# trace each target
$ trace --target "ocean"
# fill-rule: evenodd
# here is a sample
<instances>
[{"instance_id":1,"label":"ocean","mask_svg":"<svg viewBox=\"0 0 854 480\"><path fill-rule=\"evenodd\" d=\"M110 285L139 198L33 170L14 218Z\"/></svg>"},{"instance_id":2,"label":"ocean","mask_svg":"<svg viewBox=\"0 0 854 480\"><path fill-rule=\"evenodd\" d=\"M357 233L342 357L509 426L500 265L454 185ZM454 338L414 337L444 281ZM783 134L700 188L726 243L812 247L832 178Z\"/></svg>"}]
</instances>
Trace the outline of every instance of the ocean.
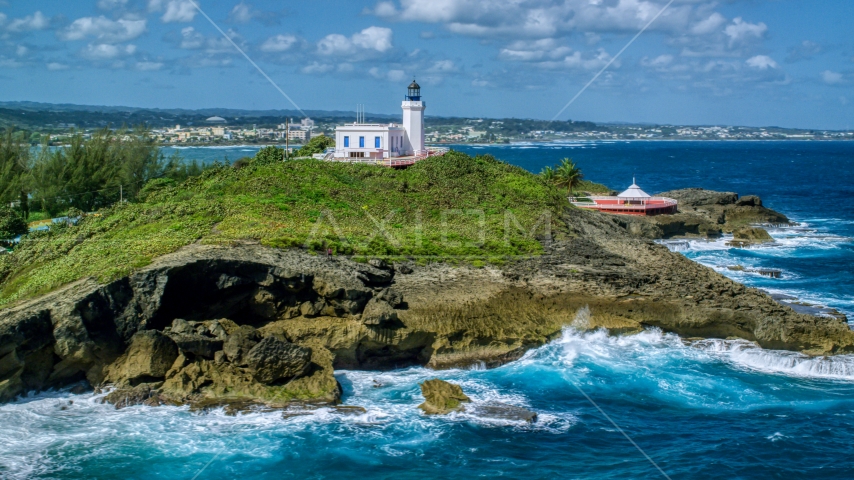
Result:
<instances>
[{"instance_id":1,"label":"ocean","mask_svg":"<svg viewBox=\"0 0 854 480\"><path fill-rule=\"evenodd\" d=\"M854 465L850 436L854 429L854 355L812 359L796 353L765 350L740 340L688 341L653 328L632 336L612 337L602 332L579 332L567 327L560 338L501 368L433 371L418 367L386 372L338 371L345 404L365 407L367 414L345 415L323 408L314 415L286 418L275 412L228 416L220 411L199 415L182 408L133 407L117 411L94 394L75 395L67 391L42 392L0 407L0 478L162 478L166 479L289 478L557 478L851 478ZM472 154L490 154L535 172L566 157L576 159L587 177L621 191L634 178L649 193L694 186L761 196L765 204L800 223L797 227L772 229L775 244L748 249L732 249L722 241L691 241L676 247L685 255L743 283L812 304L834 308L854 318L854 242L854 142L583 142L454 147ZM443 417L426 417L416 407L422 400L417 382L436 377L459 383L475 402L499 401L529 408L541 415L534 425L497 421L461 413ZM257 148L242 147L217 149L182 149L182 156L203 161L252 155ZM725 268L734 265L782 270L779 280Z\"/></svg>"}]
</instances>

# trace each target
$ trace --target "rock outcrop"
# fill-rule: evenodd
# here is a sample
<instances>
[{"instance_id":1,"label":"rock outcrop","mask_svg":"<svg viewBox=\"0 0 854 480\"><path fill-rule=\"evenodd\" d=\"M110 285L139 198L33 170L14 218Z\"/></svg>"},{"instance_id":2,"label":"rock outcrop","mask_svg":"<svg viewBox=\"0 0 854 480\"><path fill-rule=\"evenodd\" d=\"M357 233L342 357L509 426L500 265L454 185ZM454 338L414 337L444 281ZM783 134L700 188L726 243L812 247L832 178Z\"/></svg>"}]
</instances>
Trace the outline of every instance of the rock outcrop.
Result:
<instances>
[{"instance_id":1,"label":"rock outcrop","mask_svg":"<svg viewBox=\"0 0 854 480\"><path fill-rule=\"evenodd\" d=\"M427 414L437 414L441 415L464 410L463 403L471 403L470 398L464 394L460 386L438 379L432 379L420 384L422 394L426 401L418 406Z\"/></svg>"},{"instance_id":2,"label":"rock outcrop","mask_svg":"<svg viewBox=\"0 0 854 480\"><path fill-rule=\"evenodd\" d=\"M564 327L606 328L618 334L653 326L689 337L745 338L767 348L795 350L817 355L854 352L854 336L843 317L807 315L780 304L759 290L748 288L655 243L628 232L622 217L568 208L563 218L569 235L545 244L543 255L480 268L462 265L371 262L367 264L250 244L223 246L195 244L160 258L129 276L104 285L88 278L44 296L0 311L0 402L29 391L57 387L85 380L93 386L112 386L108 400L120 405L190 404L200 408L225 404L281 407L298 402L336 404L341 395L332 369L389 369L417 365L442 368L483 364L490 368L521 357L525 351L555 338ZM759 199L749 199L752 205L718 204L757 209Z\"/></svg>"},{"instance_id":3,"label":"rock outcrop","mask_svg":"<svg viewBox=\"0 0 854 480\"><path fill-rule=\"evenodd\" d=\"M278 321L299 318L361 326L363 309L371 302L375 320L363 326L362 335L396 320L395 307L401 307L401 296L388 288L393 275L390 271L351 262L327 261L297 252L283 252L260 247L235 248L195 246L169 256L127 278L105 285L84 279L45 296L0 312L0 402L25 392L60 386L86 379L92 385L110 385L115 389L107 399L121 406L144 401L153 404L240 402L283 405L292 401L337 402L341 392L333 375L334 354L323 344L314 345L310 338L295 345L284 332L264 327ZM394 355L394 347L385 349L384 355Z\"/></svg>"},{"instance_id":4,"label":"rock outcrop","mask_svg":"<svg viewBox=\"0 0 854 480\"><path fill-rule=\"evenodd\" d=\"M470 398L465 394L460 386L438 379L432 379L420 384L421 391L426 401L417 407L429 415L444 415L454 412L466 412L478 417L494 420L534 423L538 417L537 413L521 407L498 402L472 403Z\"/></svg>"},{"instance_id":5,"label":"rock outcrop","mask_svg":"<svg viewBox=\"0 0 854 480\"><path fill-rule=\"evenodd\" d=\"M671 215L662 215L650 217L620 217L621 224L634 235L650 239L682 237L717 237L724 233L732 233L744 227L754 224L787 225L791 224L790 220L783 214L764 207L760 198L754 195L740 196L733 192L719 192L695 188L690 188L659 193L654 196L672 198L678 201L678 213Z\"/></svg>"},{"instance_id":6,"label":"rock outcrop","mask_svg":"<svg viewBox=\"0 0 854 480\"><path fill-rule=\"evenodd\" d=\"M770 234L764 229L760 227L754 227L746 226L738 229L733 232L733 241L744 244L765 243L774 241Z\"/></svg>"}]
</instances>

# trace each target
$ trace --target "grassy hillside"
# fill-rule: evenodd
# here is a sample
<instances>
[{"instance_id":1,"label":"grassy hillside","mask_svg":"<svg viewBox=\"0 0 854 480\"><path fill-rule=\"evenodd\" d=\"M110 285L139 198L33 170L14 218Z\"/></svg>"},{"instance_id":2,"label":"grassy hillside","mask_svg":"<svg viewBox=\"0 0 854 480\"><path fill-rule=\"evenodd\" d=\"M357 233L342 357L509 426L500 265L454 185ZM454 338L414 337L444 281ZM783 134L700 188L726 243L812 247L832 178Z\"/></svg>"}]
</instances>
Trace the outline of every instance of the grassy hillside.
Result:
<instances>
[{"instance_id":1,"label":"grassy hillside","mask_svg":"<svg viewBox=\"0 0 854 480\"><path fill-rule=\"evenodd\" d=\"M0 258L0 306L39 294L90 275L104 282L116 279L150 263L152 259L194 242L225 244L248 240L279 248L302 248L323 253L329 247L338 255L404 257L423 262L435 259L472 262L501 262L506 256L539 254L543 245L530 233L540 219L551 217L552 236L559 237L565 233L559 221L567 202L560 191L529 172L486 156L475 158L453 151L443 157L428 159L402 171L374 166L312 161L265 162L259 159L241 166L215 168L181 184L166 180L153 180L142 190L139 203L119 205L83 218L79 225L55 228L49 233L31 234L14 253Z\"/></svg>"}]
</instances>

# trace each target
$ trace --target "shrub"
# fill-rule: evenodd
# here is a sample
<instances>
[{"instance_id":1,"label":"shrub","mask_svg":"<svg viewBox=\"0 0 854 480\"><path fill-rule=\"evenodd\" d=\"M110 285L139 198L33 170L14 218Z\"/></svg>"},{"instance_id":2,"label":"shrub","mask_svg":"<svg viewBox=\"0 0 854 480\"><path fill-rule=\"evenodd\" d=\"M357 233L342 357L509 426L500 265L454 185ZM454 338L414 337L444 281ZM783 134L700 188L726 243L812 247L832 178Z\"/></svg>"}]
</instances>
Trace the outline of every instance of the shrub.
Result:
<instances>
[{"instance_id":1,"label":"shrub","mask_svg":"<svg viewBox=\"0 0 854 480\"><path fill-rule=\"evenodd\" d=\"M293 154L297 157L308 157L319 153L323 153L329 147L335 147L335 141L331 138L324 135L319 135L309 140L309 142Z\"/></svg>"},{"instance_id":2,"label":"shrub","mask_svg":"<svg viewBox=\"0 0 854 480\"><path fill-rule=\"evenodd\" d=\"M11 208L7 206L0 207L0 239L9 239L28 233L29 229L27 224L21 216Z\"/></svg>"}]
</instances>

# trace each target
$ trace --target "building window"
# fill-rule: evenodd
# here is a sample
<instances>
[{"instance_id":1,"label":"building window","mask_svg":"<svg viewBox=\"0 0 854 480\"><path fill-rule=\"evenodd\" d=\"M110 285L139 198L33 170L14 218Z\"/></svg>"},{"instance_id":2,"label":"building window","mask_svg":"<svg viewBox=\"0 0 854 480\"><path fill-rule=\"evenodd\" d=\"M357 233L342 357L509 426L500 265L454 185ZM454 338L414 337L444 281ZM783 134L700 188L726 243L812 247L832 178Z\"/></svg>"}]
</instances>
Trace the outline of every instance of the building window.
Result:
<instances>
[{"instance_id":1,"label":"building window","mask_svg":"<svg viewBox=\"0 0 854 480\"><path fill-rule=\"evenodd\" d=\"M349 137L350 136L344 136L344 146L345 148L350 146Z\"/></svg>"},{"instance_id":2,"label":"building window","mask_svg":"<svg viewBox=\"0 0 854 480\"><path fill-rule=\"evenodd\" d=\"M381 146L381 137L377 136L376 138L375 136L375 148L380 148Z\"/></svg>"},{"instance_id":3,"label":"building window","mask_svg":"<svg viewBox=\"0 0 854 480\"><path fill-rule=\"evenodd\" d=\"M364 136L360 136L359 139L359 148L364 148L365 146L365 138Z\"/></svg>"}]
</instances>

